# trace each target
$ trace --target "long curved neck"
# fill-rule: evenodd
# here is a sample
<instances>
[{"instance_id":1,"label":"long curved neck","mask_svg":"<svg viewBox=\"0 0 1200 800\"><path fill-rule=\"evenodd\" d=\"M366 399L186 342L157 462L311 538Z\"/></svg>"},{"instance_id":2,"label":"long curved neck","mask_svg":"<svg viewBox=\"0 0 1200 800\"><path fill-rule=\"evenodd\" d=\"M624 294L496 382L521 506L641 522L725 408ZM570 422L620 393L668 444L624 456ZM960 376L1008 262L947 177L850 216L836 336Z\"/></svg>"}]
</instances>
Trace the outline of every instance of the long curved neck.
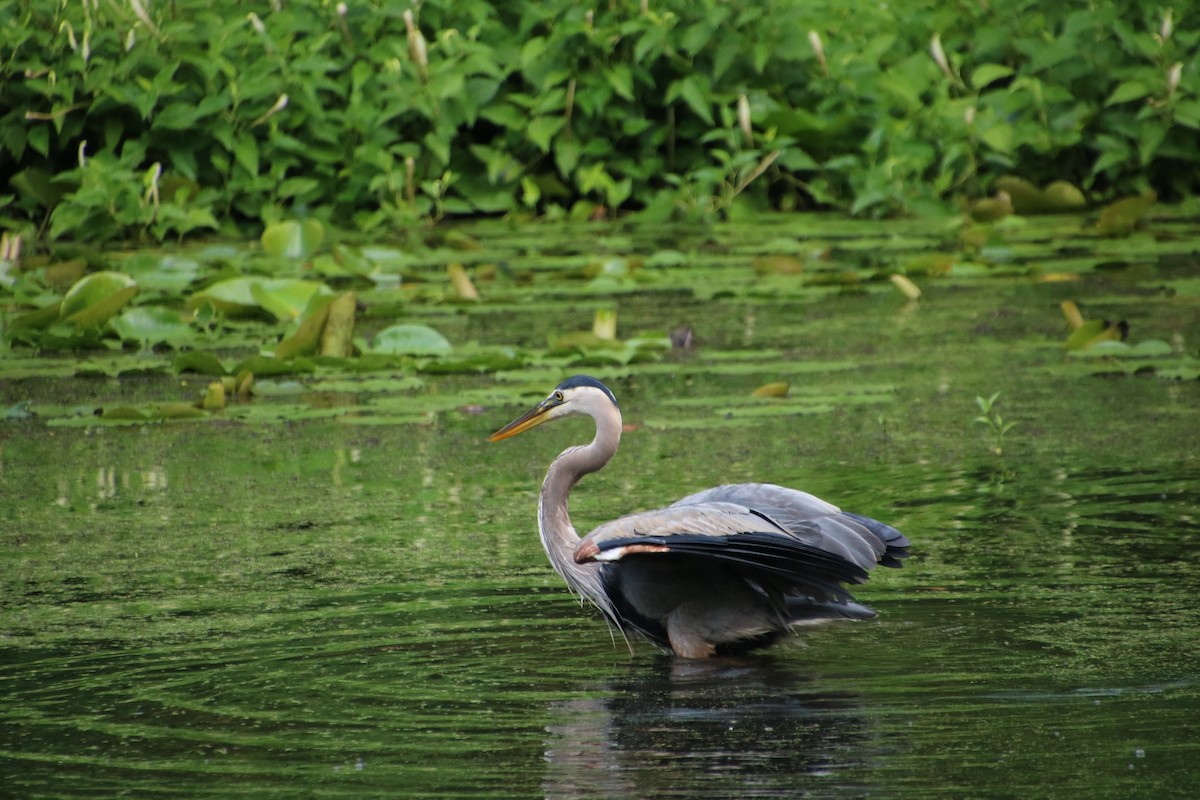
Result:
<instances>
[{"instance_id":1,"label":"long curved neck","mask_svg":"<svg viewBox=\"0 0 1200 800\"><path fill-rule=\"evenodd\" d=\"M612 414L596 418L596 433L592 442L586 445L568 448L551 464L542 487L539 502L539 530L543 546L554 568L574 590L591 595L589 582L582 576L593 573L574 562L573 553L580 540L570 519L568 505L570 489L585 475L600 469L615 455L619 444L622 427L621 413L614 408Z\"/></svg>"}]
</instances>

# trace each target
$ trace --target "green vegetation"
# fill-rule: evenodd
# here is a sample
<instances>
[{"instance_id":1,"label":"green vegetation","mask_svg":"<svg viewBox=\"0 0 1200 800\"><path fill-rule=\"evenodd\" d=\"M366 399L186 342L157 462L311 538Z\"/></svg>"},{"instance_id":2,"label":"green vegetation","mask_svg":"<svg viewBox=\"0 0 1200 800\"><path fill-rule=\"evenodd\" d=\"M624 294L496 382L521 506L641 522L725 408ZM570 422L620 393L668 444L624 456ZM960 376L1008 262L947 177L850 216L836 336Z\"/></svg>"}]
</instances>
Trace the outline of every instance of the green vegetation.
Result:
<instances>
[{"instance_id":1,"label":"green vegetation","mask_svg":"<svg viewBox=\"0 0 1200 800\"><path fill-rule=\"evenodd\" d=\"M975 401L982 415L974 418L973 423L985 425L991 450L998 455L1002 454L1004 438L1012 428L1017 424L1013 421L1005 422L997 407L997 402L1001 393L997 391L987 398L976 396Z\"/></svg>"},{"instance_id":2,"label":"green vegetation","mask_svg":"<svg viewBox=\"0 0 1200 800\"><path fill-rule=\"evenodd\" d=\"M0 188L0 226L29 238L34 231L55 240L166 239L199 231L241 235L278 221L316 217L341 228L368 231L453 215L506 214L587 219L636 210L650 219L730 217L752 211L822 207L878 217L988 195L1002 175L1015 176L1071 203L1154 192L1168 200L1194 192L1200 172L1200 34L1195 17L1141 2L1053 4L1031 0L927 0L898 4L803 0L734 4L713 0L581 4L572 0L365 2L293 1L271 7L178 0L170 3L33 0L0 7L1 154L7 176Z\"/></svg>"}]
</instances>

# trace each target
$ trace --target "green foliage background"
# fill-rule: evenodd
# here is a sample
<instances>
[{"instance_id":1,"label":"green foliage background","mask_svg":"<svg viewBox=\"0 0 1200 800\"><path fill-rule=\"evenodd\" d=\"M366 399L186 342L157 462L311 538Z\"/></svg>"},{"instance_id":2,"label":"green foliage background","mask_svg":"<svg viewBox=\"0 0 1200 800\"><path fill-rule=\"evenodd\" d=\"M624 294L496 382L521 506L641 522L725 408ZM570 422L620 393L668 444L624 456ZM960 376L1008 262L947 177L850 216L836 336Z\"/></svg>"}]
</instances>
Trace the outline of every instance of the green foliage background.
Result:
<instances>
[{"instance_id":1,"label":"green foliage background","mask_svg":"<svg viewBox=\"0 0 1200 800\"><path fill-rule=\"evenodd\" d=\"M1032 0L915 0L899 3L793 0L739 3L710 0L492 1L488 0L228 2L122 0L34 0L0 6L0 226L60 238L166 237L310 214L366 230L448 215L520 212L583 217L623 210L658 218L734 215L764 208L834 207L856 214L887 215L987 192L993 177L1015 173L1037 184L1064 178L1102 197L1153 189L1166 198L1194 193L1200 172L1200 32L1195 15L1142 1L1049 3ZM944 67L934 58L935 37L945 55Z\"/></svg>"}]
</instances>

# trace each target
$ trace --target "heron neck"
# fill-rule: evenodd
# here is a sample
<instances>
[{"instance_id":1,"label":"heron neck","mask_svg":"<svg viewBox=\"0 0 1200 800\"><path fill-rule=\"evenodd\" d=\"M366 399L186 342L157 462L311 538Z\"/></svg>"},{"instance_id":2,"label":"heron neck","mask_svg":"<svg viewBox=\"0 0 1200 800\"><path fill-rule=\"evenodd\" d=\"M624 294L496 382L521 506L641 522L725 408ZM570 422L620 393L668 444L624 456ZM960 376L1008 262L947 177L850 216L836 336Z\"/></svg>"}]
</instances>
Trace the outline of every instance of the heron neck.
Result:
<instances>
[{"instance_id":1,"label":"heron neck","mask_svg":"<svg viewBox=\"0 0 1200 800\"><path fill-rule=\"evenodd\" d=\"M583 476L601 469L617 452L622 426L621 418L618 410L612 416L596 420L596 434L592 442L586 445L568 448L551 464L542 487L539 503L539 528L543 545L556 571L577 591L581 588L573 578L580 567L574 562L573 553L580 539L570 519L568 504L570 490Z\"/></svg>"}]
</instances>

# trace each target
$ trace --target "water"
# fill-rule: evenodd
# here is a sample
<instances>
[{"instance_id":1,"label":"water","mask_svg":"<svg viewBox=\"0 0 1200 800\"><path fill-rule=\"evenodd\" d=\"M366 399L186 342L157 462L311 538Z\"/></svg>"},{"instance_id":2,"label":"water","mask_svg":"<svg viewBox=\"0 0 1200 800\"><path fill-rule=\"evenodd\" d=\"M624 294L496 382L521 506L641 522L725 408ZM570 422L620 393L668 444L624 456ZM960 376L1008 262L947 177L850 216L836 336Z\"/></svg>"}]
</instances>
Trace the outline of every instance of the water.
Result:
<instances>
[{"instance_id":1,"label":"water","mask_svg":"<svg viewBox=\"0 0 1200 800\"><path fill-rule=\"evenodd\" d=\"M622 641L565 593L539 550L533 516L541 473L557 450L588 435L585 423L557 425L493 446L484 439L522 408L504 401L440 412L419 423L173 424L91 429L17 420L1 428L0 784L11 797L923 797L1192 798L1200 789L1194 751L1200 736L1200 458L1200 383L1083 369L1060 353L1059 286L990 281L932 290L917 310L885 291L812 298L622 299L621 314L633 327L693 323L702 346L645 367L594 367L618 394L631 428L613 465L582 483L571 506L580 528L723 481L772 479L898 525L914 542L904 570L880 570L855 595L881 612L878 620L813 629L782 647L744 659L689 663ZM1118 299L1104 282L1076 288L1192 353L1199 335L1194 306ZM427 312L492 339L525 334L520 313L488 308ZM172 381L150 378L72 380L67 390L79 401L160 391ZM998 391L1004 416L1018 423L994 453L973 398ZM758 384L791 379L793 396L779 406L746 405L741 397ZM429 378L430 392L488 392L491 376ZM62 391L53 381L5 385L5 403ZM578 312L567 302L537 319L545 327L568 326Z\"/></svg>"}]
</instances>

